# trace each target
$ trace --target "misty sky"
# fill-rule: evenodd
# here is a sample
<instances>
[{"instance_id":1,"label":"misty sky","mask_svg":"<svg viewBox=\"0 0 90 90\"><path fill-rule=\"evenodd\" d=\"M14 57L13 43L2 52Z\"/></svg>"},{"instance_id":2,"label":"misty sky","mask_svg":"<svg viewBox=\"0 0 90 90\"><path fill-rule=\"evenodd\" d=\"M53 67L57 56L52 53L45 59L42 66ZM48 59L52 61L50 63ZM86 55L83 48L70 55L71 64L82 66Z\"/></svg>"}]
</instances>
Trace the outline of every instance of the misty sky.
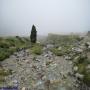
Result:
<instances>
[{"instance_id":1,"label":"misty sky","mask_svg":"<svg viewBox=\"0 0 90 90\"><path fill-rule=\"evenodd\" d=\"M0 0L0 35L29 35L31 28L33 24L36 26L38 33L38 34L42 35L46 35L48 33L56 33L61 34L61 33L78 32L84 32L90 30L90 0Z\"/></svg>"}]
</instances>

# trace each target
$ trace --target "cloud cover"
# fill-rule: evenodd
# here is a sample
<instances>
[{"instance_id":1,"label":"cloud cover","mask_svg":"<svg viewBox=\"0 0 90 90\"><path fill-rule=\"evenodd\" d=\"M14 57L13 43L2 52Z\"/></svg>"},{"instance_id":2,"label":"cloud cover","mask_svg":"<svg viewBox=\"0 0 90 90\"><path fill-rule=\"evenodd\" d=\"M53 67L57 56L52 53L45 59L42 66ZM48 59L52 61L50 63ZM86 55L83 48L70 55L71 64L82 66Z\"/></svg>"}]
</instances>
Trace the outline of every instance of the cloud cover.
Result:
<instances>
[{"instance_id":1,"label":"cloud cover","mask_svg":"<svg viewBox=\"0 0 90 90\"><path fill-rule=\"evenodd\" d=\"M37 27L38 34L46 35L48 33L61 33L78 32L82 32L90 30L90 0L0 0L0 35L29 35L31 28L33 24Z\"/></svg>"}]
</instances>

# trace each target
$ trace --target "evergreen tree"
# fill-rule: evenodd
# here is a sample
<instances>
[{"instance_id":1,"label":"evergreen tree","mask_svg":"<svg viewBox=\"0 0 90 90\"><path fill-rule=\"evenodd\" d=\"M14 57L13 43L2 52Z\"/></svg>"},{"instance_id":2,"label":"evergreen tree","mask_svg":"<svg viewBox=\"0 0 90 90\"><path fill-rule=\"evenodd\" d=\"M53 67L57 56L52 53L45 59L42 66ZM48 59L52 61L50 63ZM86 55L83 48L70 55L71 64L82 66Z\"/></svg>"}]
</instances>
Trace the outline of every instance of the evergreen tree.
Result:
<instances>
[{"instance_id":1,"label":"evergreen tree","mask_svg":"<svg viewBox=\"0 0 90 90\"><path fill-rule=\"evenodd\" d=\"M31 33L30 38L32 43L36 43L37 39L37 33L36 28L33 24L31 31Z\"/></svg>"}]
</instances>

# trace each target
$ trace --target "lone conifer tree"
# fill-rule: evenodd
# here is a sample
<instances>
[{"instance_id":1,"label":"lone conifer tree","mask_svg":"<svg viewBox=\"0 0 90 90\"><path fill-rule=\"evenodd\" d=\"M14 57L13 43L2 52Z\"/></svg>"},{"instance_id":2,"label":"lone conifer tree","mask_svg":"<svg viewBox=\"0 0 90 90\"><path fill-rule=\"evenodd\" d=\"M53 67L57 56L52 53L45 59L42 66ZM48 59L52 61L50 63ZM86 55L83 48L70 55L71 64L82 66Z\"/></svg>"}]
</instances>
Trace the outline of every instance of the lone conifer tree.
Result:
<instances>
[{"instance_id":1,"label":"lone conifer tree","mask_svg":"<svg viewBox=\"0 0 90 90\"><path fill-rule=\"evenodd\" d=\"M32 43L36 43L37 39L37 33L36 28L33 24L31 31L31 33L30 38Z\"/></svg>"}]
</instances>

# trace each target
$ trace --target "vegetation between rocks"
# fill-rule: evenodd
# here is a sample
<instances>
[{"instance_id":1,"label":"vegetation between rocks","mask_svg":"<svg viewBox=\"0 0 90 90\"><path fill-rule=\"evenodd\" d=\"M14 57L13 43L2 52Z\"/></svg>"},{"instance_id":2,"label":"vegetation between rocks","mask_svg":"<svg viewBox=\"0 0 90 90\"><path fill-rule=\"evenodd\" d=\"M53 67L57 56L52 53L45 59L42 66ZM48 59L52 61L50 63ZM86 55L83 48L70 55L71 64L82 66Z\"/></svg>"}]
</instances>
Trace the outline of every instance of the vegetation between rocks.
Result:
<instances>
[{"instance_id":1,"label":"vegetation between rocks","mask_svg":"<svg viewBox=\"0 0 90 90\"><path fill-rule=\"evenodd\" d=\"M30 47L28 46L30 46L30 42L28 38L16 36L17 37L9 37L3 38L5 37L0 38L0 61L2 61L7 58L16 51L20 48Z\"/></svg>"},{"instance_id":2,"label":"vegetation between rocks","mask_svg":"<svg viewBox=\"0 0 90 90\"><path fill-rule=\"evenodd\" d=\"M38 55L42 54L42 46L39 44L34 44L30 50L32 54L34 54Z\"/></svg>"}]
</instances>

